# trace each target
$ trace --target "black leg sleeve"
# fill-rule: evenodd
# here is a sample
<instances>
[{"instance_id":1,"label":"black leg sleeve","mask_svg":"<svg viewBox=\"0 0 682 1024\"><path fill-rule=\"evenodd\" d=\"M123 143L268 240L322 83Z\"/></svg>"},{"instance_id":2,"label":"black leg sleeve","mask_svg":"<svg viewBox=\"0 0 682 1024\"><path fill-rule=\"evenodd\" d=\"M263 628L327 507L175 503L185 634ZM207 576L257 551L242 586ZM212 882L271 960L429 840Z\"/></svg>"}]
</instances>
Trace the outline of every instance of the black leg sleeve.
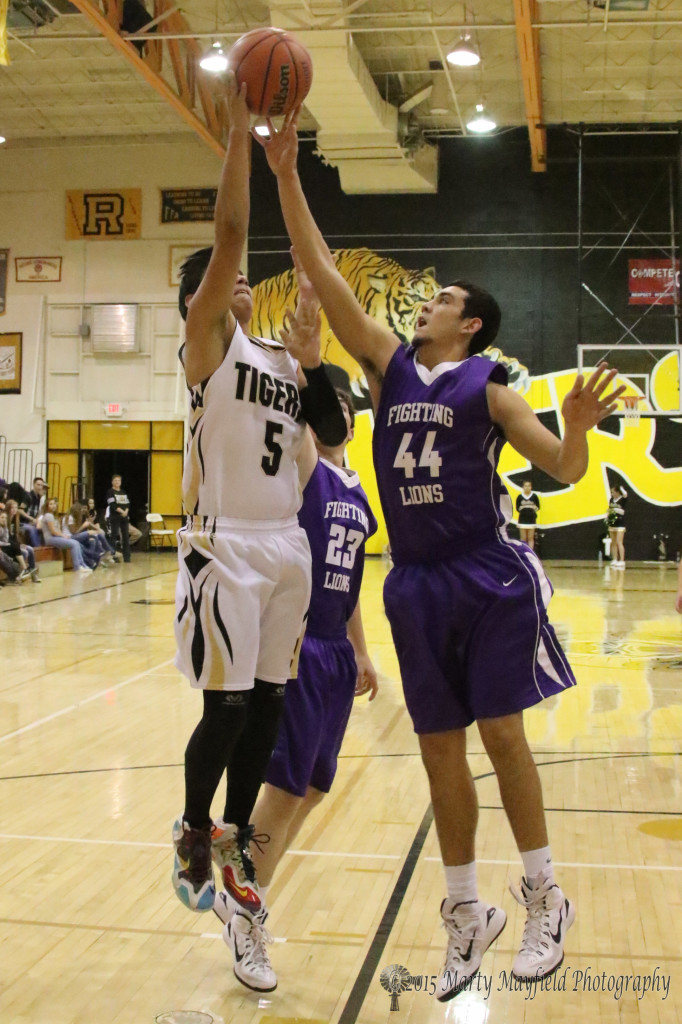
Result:
<instances>
[{"instance_id":1,"label":"black leg sleeve","mask_svg":"<svg viewBox=\"0 0 682 1024\"><path fill-rule=\"evenodd\" d=\"M203 714L188 743L185 753L185 805L184 818L192 828L204 828L211 824L210 811L211 803L223 774L246 723L252 691L203 691L204 707Z\"/></svg>"},{"instance_id":2,"label":"black leg sleeve","mask_svg":"<svg viewBox=\"0 0 682 1024\"><path fill-rule=\"evenodd\" d=\"M276 741L279 724L284 706L285 686L256 679L246 725L227 765L227 793L224 820L241 828L248 826Z\"/></svg>"}]
</instances>

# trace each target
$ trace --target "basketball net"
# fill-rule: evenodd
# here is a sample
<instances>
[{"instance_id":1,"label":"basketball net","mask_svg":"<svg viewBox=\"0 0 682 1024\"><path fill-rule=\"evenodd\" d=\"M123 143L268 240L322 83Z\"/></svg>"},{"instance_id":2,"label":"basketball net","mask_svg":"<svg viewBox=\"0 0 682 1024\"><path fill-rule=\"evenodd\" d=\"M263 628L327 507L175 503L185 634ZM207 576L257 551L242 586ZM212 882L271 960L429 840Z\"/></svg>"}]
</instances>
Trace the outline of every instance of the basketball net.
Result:
<instances>
[{"instance_id":1,"label":"basketball net","mask_svg":"<svg viewBox=\"0 0 682 1024\"><path fill-rule=\"evenodd\" d=\"M631 396L623 396L622 400L624 404L624 415L625 425L638 425L640 421L640 411L638 407L640 400L639 396L629 395Z\"/></svg>"}]
</instances>

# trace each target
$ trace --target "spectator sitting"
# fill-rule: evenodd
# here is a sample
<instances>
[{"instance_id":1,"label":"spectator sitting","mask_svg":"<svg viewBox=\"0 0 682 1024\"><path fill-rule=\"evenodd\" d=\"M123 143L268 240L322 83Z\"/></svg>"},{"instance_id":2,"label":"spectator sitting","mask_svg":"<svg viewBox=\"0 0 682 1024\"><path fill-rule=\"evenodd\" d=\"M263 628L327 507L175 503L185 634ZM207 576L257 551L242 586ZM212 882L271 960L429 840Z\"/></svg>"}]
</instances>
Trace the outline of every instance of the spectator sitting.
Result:
<instances>
[{"instance_id":1,"label":"spectator sitting","mask_svg":"<svg viewBox=\"0 0 682 1024\"><path fill-rule=\"evenodd\" d=\"M91 497L87 499L87 504L82 506L83 520L84 525L89 529L95 532L101 537L112 557L116 561L122 561L123 559L121 552L115 551L108 539L108 535L101 525L94 498Z\"/></svg>"},{"instance_id":2,"label":"spectator sitting","mask_svg":"<svg viewBox=\"0 0 682 1024\"><path fill-rule=\"evenodd\" d=\"M92 573L92 569L88 568L83 558L83 548L76 539L62 532L57 522L57 498L49 498L46 503L46 510L42 517L42 528L45 544L63 550L70 550L74 570L84 574Z\"/></svg>"},{"instance_id":3,"label":"spectator sitting","mask_svg":"<svg viewBox=\"0 0 682 1024\"><path fill-rule=\"evenodd\" d=\"M23 582L30 574L26 561L22 554L19 544L11 537L8 525L7 512L4 510L0 512L0 550L18 565L20 572L18 579Z\"/></svg>"},{"instance_id":4,"label":"spectator sitting","mask_svg":"<svg viewBox=\"0 0 682 1024\"><path fill-rule=\"evenodd\" d=\"M43 544L43 539L39 521L41 515L44 509L47 496L46 484L42 477L36 477L33 481L33 488L28 494L28 500L25 510L21 510L21 503L19 502L20 511L24 511L25 517L23 524L27 536L31 544L35 547Z\"/></svg>"},{"instance_id":5,"label":"spectator sitting","mask_svg":"<svg viewBox=\"0 0 682 1024\"><path fill-rule=\"evenodd\" d=\"M0 578L0 586L9 585L17 585L22 583L21 571L16 561L8 555L0 548L0 573L4 574L4 578Z\"/></svg>"},{"instance_id":6,"label":"spectator sitting","mask_svg":"<svg viewBox=\"0 0 682 1024\"><path fill-rule=\"evenodd\" d=\"M33 547L21 542L22 517L25 517L26 513L19 509L15 501L11 499L6 503L7 521L7 525L11 541L15 543L19 550L28 567L28 573L31 577L34 583L41 583L36 565L35 555Z\"/></svg>"},{"instance_id":7,"label":"spectator sitting","mask_svg":"<svg viewBox=\"0 0 682 1024\"><path fill-rule=\"evenodd\" d=\"M99 564L106 567L114 564L114 550L97 524L93 524L86 518L84 506L78 502L74 502L70 509L66 520L66 524L69 531L83 546L85 550L85 561L89 564L88 556L96 558L95 567Z\"/></svg>"}]
</instances>

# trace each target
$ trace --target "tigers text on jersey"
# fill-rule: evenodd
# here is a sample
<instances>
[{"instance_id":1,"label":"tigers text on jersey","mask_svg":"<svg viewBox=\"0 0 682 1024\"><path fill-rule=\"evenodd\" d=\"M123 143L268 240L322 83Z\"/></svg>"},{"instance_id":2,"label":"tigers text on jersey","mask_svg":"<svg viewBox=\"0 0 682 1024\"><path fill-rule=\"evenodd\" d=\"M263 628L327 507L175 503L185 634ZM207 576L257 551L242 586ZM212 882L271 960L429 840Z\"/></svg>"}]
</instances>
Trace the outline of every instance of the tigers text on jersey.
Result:
<instances>
[{"instance_id":1,"label":"tigers text on jersey","mask_svg":"<svg viewBox=\"0 0 682 1024\"><path fill-rule=\"evenodd\" d=\"M443 363L430 371L416 361L414 349L397 349L386 370L373 435L374 462L394 563L437 562L494 541L511 517L512 503L495 469L505 438L491 420L486 397L487 381L507 384L507 371L502 365L474 355L460 363Z\"/></svg>"},{"instance_id":2,"label":"tigers text on jersey","mask_svg":"<svg viewBox=\"0 0 682 1024\"><path fill-rule=\"evenodd\" d=\"M358 474L341 469L320 458L304 490L299 522L308 536L312 557L312 593L305 635L323 638L345 637L347 622L357 603L364 568L364 547L366 539L376 532L377 524L359 480Z\"/></svg>"},{"instance_id":3,"label":"tigers text on jersey","mask_svg":"<svg viewBox=\"0 0 682 1024\"><path fill-rule=\"evenodd\" d=\"M300 492L296 462L305 430L297 387L296 364L281 344L249 336L237 325L224 360L209 378L190 389L190 411L188 440L183 478L183 507L187 514L250 520L281 520L295 515L300 505Z\"/></svg>"}]
</instances>

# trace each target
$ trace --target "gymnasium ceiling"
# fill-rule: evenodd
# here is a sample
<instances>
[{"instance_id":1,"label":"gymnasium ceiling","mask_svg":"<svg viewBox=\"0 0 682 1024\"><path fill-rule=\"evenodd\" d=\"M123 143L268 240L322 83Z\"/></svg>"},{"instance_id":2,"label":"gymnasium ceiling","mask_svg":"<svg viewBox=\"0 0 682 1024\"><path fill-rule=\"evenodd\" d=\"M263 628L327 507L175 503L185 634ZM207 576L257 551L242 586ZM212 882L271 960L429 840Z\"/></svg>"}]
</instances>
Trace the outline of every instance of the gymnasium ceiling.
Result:
<instances>
[{"instance_id":1,"label":"gymnasium ceiling","mask_svg":"<svg viewBox=\"0 0 682 1024\"><path fill-rule=\"evenodd\" d=\"M199 70L194 86L191 75L199 55L217 38L227 47L243 31L270 24L287 27L301 37L313 54L315 79L301 127L317 131L322 155L335 165L374 144L379 160L400 157L415 167L437 137L467 134L466 123L477 103L483 103L501 131L527 126L533 170L544 170L544 126L561 123L615 126L659 126L682 122L682 0L477 0L466 5L445 0L214 0L146 0L146 8L157 24L142 60L130 42L122 42L119 0L9 0L8 31L9 66L0 67L0 131L9 146L64 145L138 137L175 138L197 133L218 152L225 135L224 118L215 80ZM461 69L448 66L444 55L464 31L482 56L479 66ZM405 105L423 90L425 97L408 111L397 113ZM429 168L419 170L428 183Z\"/></svg>"}]
</instances>

